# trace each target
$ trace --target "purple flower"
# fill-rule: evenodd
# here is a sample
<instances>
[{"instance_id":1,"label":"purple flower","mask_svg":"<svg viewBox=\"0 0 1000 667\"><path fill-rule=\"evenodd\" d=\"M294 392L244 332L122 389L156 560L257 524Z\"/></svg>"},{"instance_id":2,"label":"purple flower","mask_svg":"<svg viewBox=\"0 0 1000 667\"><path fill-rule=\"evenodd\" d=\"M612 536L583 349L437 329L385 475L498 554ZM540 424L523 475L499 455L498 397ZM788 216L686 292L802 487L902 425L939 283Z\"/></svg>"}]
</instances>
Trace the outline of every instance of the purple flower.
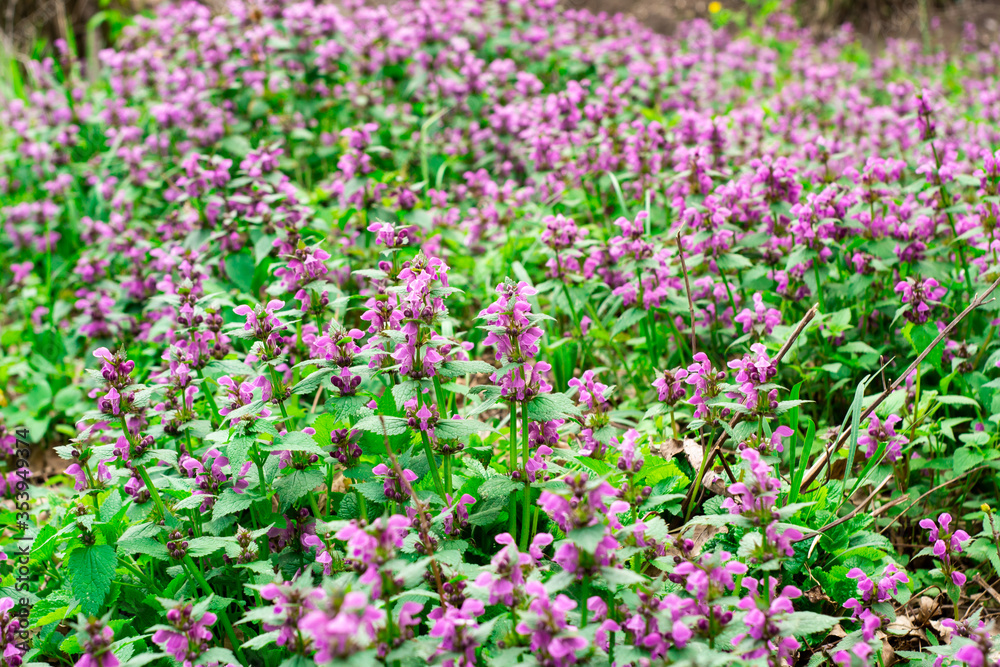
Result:
<instances>
[{"instance_id":1,"label":"purple flower","mask_svg":"<svg viewBox=\"0 0 1000 667\"><path fill-rule=\"evenodd\" d=\"M318 664L342 660L359 651L367 649L378 636L378 628L385 620L385 612L371 605L367 595L361 592L351 591L330 596L317 603L317 608L304 615L297 627L313 639L313 646L318 650L313 657Z\"/></svg>"},{"instance_id":2,"label":"purple flower","mask_svg":"<svg viewBox=\"0 0 1000 667\"><path fill-rule=\"evenodd\" d=\"M530 637L530 649L539 659L540 663L559 667L576 663L576 651L586 648L588 644L587 640L576 634L577 628L567 622L567 613L576 607L577 603L565 595L559 593L554 600L550 599L543 585L539 582L529 582L526 587L527 594L532 598L527 617L515 626L518 634Z\"/></svg>"},{"instance_id":3,"label":"purple flower","mask_svg":"<svg viewBox=\"0 0 1000 667\"><path fill-rule=\"evenodd\" d=\"M868 428L861 432L858 438L858 445L863 448L866 458L871 458L876 452L881 443L886 443L885 456L891 463L896 461L902 456L902 446L910 441L904 436L898 435L893 427L903 419L897 415L891 415L882 423L876 415L871 415Z\"/></svg>"},{"instance_id":4,"label":"purple flower","mask_svg":"<svg viewBox=\"0 0 1000 667\"><path fill-rule=\"evenodd\" d=\"M924 519L919 522L920 527L929 531L928 537L932 545L932 551L935 556L942 561L942 572L951 579L954 584L960 587L966 583L966 576L957 569L952 556L962 552L962 545L971 538L966 531L959 529L949 533L952 517L947 513L940 514L936 523L933 519Z\"/></svg>"},{"instance_id":5,"label":"purple flower","mask_svg":"<svg viewBox=\"0 0 1000 667\"><path fill-rule=\"evenodd\" d=\"M937 304L947 292L946 288L942 286L933 278L923 279L911 277L901 281L896 284L894 291L901 295L901 302L910 306L904 316L908 320L917 324L921 324L927 322L932 305Z\"/></svg>"},{"instance_id":6,"label":"purple flower","mask_svg":"<svg viewBox=\"0 0 1000 667\"><path fill-rule=\"evenodd\" d=\"M629 429L624 435L623 439L619 442L618 437L612 437L611 445L621 453L617 465L618 469L628 473L638 473L641 469L644 462L641 453L637 451L636 443L640 436L639 432L635 429Z\"/></svg>"},{"instance_id":7,"label":"purple flower","mask_svg":"<svg viewBox=\"0 0 1000 667\"><path fill-rule=\"evenodd\" d=\"M104 624L102 620L91 617L80 629L86 635L86 639L81 647L84 651L73 667L118 667L121 663L111 650L111 646L114 635L112 628ZM8 658L5 652L4 657Z\"/></svg>"},{"instance_id":8,"label":"purple flower","mask_svg":"<svg viewBox=\"0 0 1000 667\"><path fill-rule=\"evenodd\" d=\"M469 494L464 494L452 505L451 512L444 518L443 527L446 534L457 533L469 526L468 522L469 516L468 507L474 504L477 500ZM450 495L447 496L449 504L453 503Z\"/></svg>"},{"instance_id":9,"label":"purple flower","mask_svg":"<svg viewBox=\"0 0 1000 667\"><path fill-rule=\"evenodd\" d=\"M582 378L573 378L569 380L568 386L578 389L579 395L579 399L587 410L596 410L603 411L609 404L607 396L610 395L610 387L600 382L594 380L594 370L588 370L583 373Z\"/></svg>"},{"instance_id":10,"label":"purple flower","mask_svg":"<svg viewBox=\"0 0 1000 667\"><path fill-rule=\"evenodd\" d=\"M767 384L777 375L777 371L763 344L757 342L751 346L751 353L744 355L742 359L730 361L727 366L738 371L734 379L740 390L736 393L727 393L729 397L739 401L750 410L756 410L759 406L766 411L776 406L776 390L765 391L757 389L759 386Z\"/></svg>"},{"instance_id":11,"label":"purple flower","mask_svg":"<svg viewBox=\"0 0 1000 667\"><path fill-rule=\"evenodd\" d=\"M14 285L19 285L24 282L24 281L31 272L34 267L33 263L29 261L27 261L20 263L14 263L9 266L13 274L13 281Z\"/></svg>"},{"instance_id":12,"label":"purple flower","mask_svg":"<svg viewBox=\"0 0 1000 667\"><path fill-rule=\"evenodd\" d=\"M659 377L653 381L652 386L658 390L658 400L672 406L682 399L686 396L686 391L683 386L682 381L688 377L688 370L684 369L674 369L674 370L663 371Z\"/></svg>"},{"instance_id":13,"label":"purple flower","mask_svg":"<svg viewBox=\"0 0 1000 667\"><path fill-rule=\"evenodd\" d=\"M203 456L201 461L189 456L183 456L180 462L183 469L187 471L189 477L194 479L195 486L193 494L206 496L200 507L200 512L206 512L214 506L216 498L226 488L232 488L235 493L241 494L249 487L249 483L245 478L253 465L251 461L244 462L237 474L230 480L229 459L218 450L211 447Z\"/></svg>"},{"instance_id":14,"label":"purple flower","mask_svg":"<svg viewBox=\"0 0 1000 667\"><path fill-rule=\"evenodd\" d=\"M764 303L762 294L758 292L753 295L754 305L752 310L744 309L734 318L736 322L742 324L744 335L753 332L757 338L769 335L773 332L774 328L781 323L781 314L779 310L767 307Z\"/></svg>"},{"instance_id":15,"label":"purple flower","mask_svg":"<svg viewBox=\"0 0 1000 667\"><path fill-rule=\"evenodd\" d=\"M524 596L523 587L526 581L526 576L538 563L543 557L542 548L552 543L553 539L549 533L540 533L534 537L527 553L520 553L510 533L502 533L495 538L497 543L505 547L497 552L491 560L491 571L484 571L475 580L475 586L488 589L490 604L502 604L509 607L518 603Z\"/></svg>"},{"instance_id":16,"label":"purple flower","mask_svg":"<svg viewBox=\"0 0 1000 667\"><path fill-rule=\"evenodd\" d=\"M768 577L768 591L760 591L760 581L751 577L745 577L742 584L750 592L738 602L737 606L747 612L743 619L748 631L733 638L732 643L745 659L752 660L769 655L769 664L778 665L791 659L801 644L791 635L782 635L781 621L786 615L795 612L791 600L801 597L801 591L793 586L784 586L779 593L777 589L778 580L773 577ZM748 646L745 650L741 647L745 642Z\"/></svg>"},{"instance_id":17,"label":"purple flower","mask_svg":"<svg viewBox=\"0 0 1000 667\"><path fill-rule=\"evenodd\" d=\"M688 402L696 407L694 414L694 419L705 419L709 417L712 411L705 401L714 398L720 394L719 384L726 376L725 372L717 371L713 366L705 353L700 352L693 355L694 362L688 367L685 382L695 387L695 392Z\"/></svg>"},{"instance_id":18,"label":"purple flower","mask_svg":"<svg viewBox=\"0 0 1000 667\"><path fill-rule=\"evenodd\" d=\"M381 579L380 568L387 562L393 559L397 549L401 548L411 525L410 519L401 515L392 515L385 519L381 517L374 520L370 525L362 527L354 521L339 530L335 535L336 539L346 542L346 555L345 564L361 573L360 583L373 586L373 596L378 597L381 590Z\"/></svg>"},{"instance_id":19,"label":"purple flower","mask_svg":"<svg viewBox=\"0 0 1000 667\"><path fill-rule=\"evenodd\" d=\"M4 597L0 599L0 649L2 649L2 658L6 665L16 667L22 664L27 645L20 635L22 631L22 617L10 613L15 604L14 598Z\"/></svg>"},{"instance_id":20,"label":"purple flower","mask_svg":"<svg viewBox=\"0 0 1000 667\"><path fill-rule=\"evenodd\" d=\"M771 509L775 504L780 488L780 481L772 476L772 469L768 464L761 460L760 454L754 449L749 448L739 452L752 476L747 481L734 483L727 489L732 496L722 502L722 507L729 510L731 514L756 515L763 519L770 519Z\"/></svg>"},{"instance_id":21,"label":"purple flower","mask_svg":"<svg viewBox=\"0 0 1000 667\"><path fill-rule=\"evenodd\" d=\"M434 656L448 655L441 664L445 667L475 667L479 664L476 658L476 650L480 645L473 633L479 627L475 619L485 612L484 605L478 600L468 598L458 607L448 605L433 609L427 617L434 622L428 635L440 640Z\"/></svg>"},{"instance_id":22,"label":"purple flower","mask_svg":"<svg viewBox=\"0 0 1000 667\"><path fill-rule=\"evenodd\" d=\"M899 585L908 583L909 579L906 573L895 565L891 563L884 568L882 576L877 585L859 568L853 568L846 573L848 578L857 580L857 590L861 600L852 597L845 602L844 607L852 610L852 617L858 619L863 612L871 609L873 605L890 601L892 595L897 593Z\"/></svg>"},{"instance_id":23,"label":"purple flower","mask_svg":"<svg viewBox=\"0 0 1000 667\"><path fill-rule=\"evenodd\" d=\"M178 661L189 667L197 661L197 656L209 649L213 636L208 627L214 624L217 619L216 615L206 611L197 618L193 616L194 608L190 603L182 603L168 611L167 616L170 627L158 626L153 635L152 641Z\"/></svg>"},{"instance_id":24,"label":"purple flower","mask_svg":"<svg viewBox=\"0 0 1000 667\"><path fill-rule=\"evenodd\" d=\"M261 598L272 602L272 616L264 621L265 630L280 630L276 642L277 646L286 646L295 653L301 654L307 649L298 630L301 619L307 614L316 610L318 605L325 597L322 588L310 588L297 581L280 584L270 583L260 589Z\"/></svg>"},{"instance_id":25,"label":"purple flower","mask_svg":"<svg viewBox=\"0 0 1000 667\"><path fill-rule=\"evenodd\" d=\"M479 314L479 318L487 321L487 335L483 342L484 346L494 346L496 350L496 359L508 363L519 363L529 361L538 354L538 342L544 331L534 324L530 316L531 306L526 297L536 294L536 290L524 282L514 283L509 279L495 288L499 298Z\"/></svg>"},{"instance_id":26,"label":"purple flower","mask_svg":"<svg viewBox=\"0 0 1000 667\"><path fill-rule=\"evenodd\" d=\"M386 464L382 463L374 467L371 471L377 476L383 478L384 487L383 488L386 498L398 502L404 502L409 496L405 491L398 475L394 469L390 469ZM407 469L402 469L402 475L407 481L412 483L418 479L416 474L412 471Z\"/></svg>"}]
</instances>

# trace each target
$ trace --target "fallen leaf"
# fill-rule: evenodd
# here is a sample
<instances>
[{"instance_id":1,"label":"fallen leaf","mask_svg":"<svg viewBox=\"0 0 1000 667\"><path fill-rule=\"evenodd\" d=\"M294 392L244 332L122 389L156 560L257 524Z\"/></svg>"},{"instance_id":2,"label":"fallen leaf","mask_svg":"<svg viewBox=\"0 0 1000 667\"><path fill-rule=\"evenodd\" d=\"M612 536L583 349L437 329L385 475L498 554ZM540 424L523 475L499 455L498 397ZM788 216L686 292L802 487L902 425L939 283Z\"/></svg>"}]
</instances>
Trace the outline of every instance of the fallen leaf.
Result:
<instances>
[{"instance_id":1,"label":"fallen leaf","mask_svg":"<svg viewBox=\"0 0 1000 667\"><path fill-rule=\"evenodd\" d=\"M666 460L669 460L684 451L683 441L672 438L660 443L658 450L659 455Z\"/></svg>"},{"instance_id":2,"label":"fallen leaf","mask_svg":"<svg viewBox=\"0 0 1000 667\"><path fill-rule=\"evenodd\" d=\"M728 528L699 524L695 524L688 530L681 533L680 537L691 540L694 544L693 553L698 554L701 549L711 538L720 533L728 532ZM681 551L672 546L672 542L668 541L668 547L665 555L669 557L682 556Z\"/></svg>"},{"instance_id":3,"label":"fallen leaf","mask_svg":"<svg viewBox=\"0 0 1000 667\"><path fill-rule=\"evenodd\" d=\"M704 450L699 443L692 439L684 439L682 445L684 453L695 471L700 470L704 459Z\"/></svg>"},{"instance_id":4,"label":"fallen leaf","mask_svg":"<svg viewBox=\"0 0 1000 667\"><path fill-rule=\"evenodd\" d=\"M815 604L823 601L832 602L834 601L827 595L823 591L821 586L818 585L806 591L805 596L808 601Z\"/></svg>"},{"instance_id":5,"label":"fallen leaf","mask_svg":"<svg viewBox=\"0 0 1000 667\"><path fill-rule=\"evenodd\" d=\"M917 620L917 626L920 627L926 626L931 618L936 615L940 607L938 603L935 599L928 596L921 596L919 601Z\"/></svg>"},{"instance_id":6,"label":"fallen leaf","mask_svg":"<svg viewBox=\"0 0 1000 667\"><path fill-rule=\"evenodd\" d=\"M883 633L878 633L883 636L882 641L882 663L883 667L889 667L896 662L896 653Z\"/></svg>"}]
</instances>

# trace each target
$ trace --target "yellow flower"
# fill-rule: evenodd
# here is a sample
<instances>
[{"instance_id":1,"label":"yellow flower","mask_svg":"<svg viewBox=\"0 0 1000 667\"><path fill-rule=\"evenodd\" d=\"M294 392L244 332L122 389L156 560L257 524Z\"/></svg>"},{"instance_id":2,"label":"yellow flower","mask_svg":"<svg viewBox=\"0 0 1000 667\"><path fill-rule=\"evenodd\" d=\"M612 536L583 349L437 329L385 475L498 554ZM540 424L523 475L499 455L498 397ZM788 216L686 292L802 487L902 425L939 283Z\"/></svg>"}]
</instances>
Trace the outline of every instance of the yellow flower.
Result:
<instances>
[{"instance_id":1,"label":"yellow flower","mask_svg":"<svg viewBox=\"0 0 1000 667\"><path fill-rule=\"evenodd\" d=\"M721 2L714 1L709 3L708 10L711 14L715 14L721 11L722 7Z\"/></svg>"},{"instance_id":2,"label":"yellow flower","mask_svg":"<svg viewBox=\"0 0 1000 667\"><path fill-rule=\"evenodd\" d=\"M990 514L992 510L988 504L984 503L985 504L982 504L980 509L985 513Z\"/></svg>"}]
</instances>

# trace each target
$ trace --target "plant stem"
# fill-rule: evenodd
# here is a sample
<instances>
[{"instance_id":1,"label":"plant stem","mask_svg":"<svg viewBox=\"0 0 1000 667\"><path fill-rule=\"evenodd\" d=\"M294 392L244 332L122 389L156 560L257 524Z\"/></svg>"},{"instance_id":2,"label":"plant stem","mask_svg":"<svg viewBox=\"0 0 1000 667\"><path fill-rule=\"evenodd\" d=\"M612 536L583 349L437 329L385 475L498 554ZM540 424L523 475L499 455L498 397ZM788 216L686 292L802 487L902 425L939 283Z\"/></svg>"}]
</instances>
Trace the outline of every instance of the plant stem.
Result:
<instances>
[{"instance_id":1,"label":"plant stem","mask_svg":"<svg viewBox=\"0 0 1000 667\"><path fill-rule=\"evenodd\" d=\"M367 510L365 498L361 494L361 493L356 490L355 491L358 502L361 519L367 522L368 519L367 514Z\"/></svg>"},{"instance_id":2,"label":"plant stem","mask_svg":"<svg viewBox=\"0 0 1000 667\"><path fill-rule=\"evenodd\" d=\"M510 406L510 426L508 472L511 476L516 469L516 462L517 458L516 449L516 439L517 417L516 409L517 405L515 401L511 401ZM516 500L514 494L511 494L509 502L509 532L516 543Z\"/></svg>"},{"instance_id":3,"label":"plant stem","mask_svg":"<svg viewBox=\"0 0 1000 667\"><path fill-rule=\"evenodd\" d=\"M426 455L432 475L436 489L443 502L447 503L446 495L428 435L426 431L421 431L421 437Z\"/></svg>"},{"instance_id":4,"label":"plant stem","mask_svg":"<svg viewBox=\"0 0 1000 667\"><path fill-rule=\"evenodd\" d=\"M444 468L444 478L445 490L448 494L452 493L453 480L452 475L452 454L445 454L443 458Z\"/></svg>"},{"instance_id":5,"label":"plant stem","mask_svg":"<svg viewBox=\"0 0 1000 667\"><path fill-rule=\"evenodd\" d=\"M309 504L315 518L318 520L324 518L320 511L316 500L315 495L311 489L308 494L308 498Z\"/></svg>"},{"instance_id":6,"label":"plant stem","mask_svg":"<svg viewBox=\"0 0 1000 667\"><path fill-rule=\"evenodd\" d=\"M135 468L139 474L150 493L156 507L165 522L167 518L167 513L164 505L156 487L153 485L143 465L136 465Z\"/></svg>"},{"instance_id":7,"label":"plant stem","mask_svg":"<svg viewBox=\"0 0 1000 667\"><path fill-rule=\"evenodd\" d=\"M703 447L703 457L692 491L685 515L685 523L690 520L693 509L697 502L698 491L703 479L704 473L709 459L708 452L708 448L714 441L715 428L713 423L710 433L710 438Z\"/></svg>"},{"instance_id":8,"label":"plant stem","mask_svg":"<svg viewBox=\"0 0 1000 667\"><path fill-rule=\"evenodd\" d=\"M277 377L277 374L274 366L269 366L269 370L272 386L272 396L277 397L278 391L281 387ZM283 420L283 425L288 429L288 415L282 398L277 400Z\"/></svg>"},{"instance_id":9,"label":"plant stem","mask_svg":"<svg viewBox=\"0 0 1000 667\"><path fill-rule=\"evenodd\" d=\"M822 287L819 274L818 265L818 256L813 259L813 271L818 297L820 312L826 314L826 310Z\"/></svg>"},{"instance_id":10,"label":"plant stem","mask_svg":"<svg viewBox=\"0 0 1000 667\"><path fill-rule=\"evenodd\" d=\"M524 484L524 501L522 513L522 520L520 548L521 552L527 552L531 532L529 524L530 520L531 498L531 485L529 481L527 469L527 464L530 455L529 448L529 420L526 406L523 402L521 408L522 424L521 428L522 444L522 480Z\"/></svg>"},{"instance_id":11,"label":"plant stem","mask_svg":"<svg viewBox=\"0 0 1000 667\"><path fill-rule=\"evenodd\" d=\"M581 628L586 627L588 619L588 613L587 602L589 590L589 576L584 575L582 582L581 595Z\"/></svg>"},{"instance_id":12,"label":"plant stem","mask_svg":"<svg viewBox=\"0 0 1000 667\"><path fill-rule=\"evenodd\" d=\"M218 616L222 623L229 639L238 658L243 665L248 664L238 643L226 610L222 609ZM202 587L206 594L215 595L210 586L192 560L190 556L185 554L184 559L184 564L191 575L198 583Z\"/></svg>"},{"instance_id":13,"label":"plant stem","mask_svg":"<svg viewBox=\"0 0 1000 667\"><path fill-rule=\"evenodd\" d=\"M210 390L208 380L206 379L202 369L198 369L198 374L202 381L202 386L211 410L213 419L211 421L213 428L217 428L221 423L221 417L213 396Z\"/></svg>"}]
</instances>

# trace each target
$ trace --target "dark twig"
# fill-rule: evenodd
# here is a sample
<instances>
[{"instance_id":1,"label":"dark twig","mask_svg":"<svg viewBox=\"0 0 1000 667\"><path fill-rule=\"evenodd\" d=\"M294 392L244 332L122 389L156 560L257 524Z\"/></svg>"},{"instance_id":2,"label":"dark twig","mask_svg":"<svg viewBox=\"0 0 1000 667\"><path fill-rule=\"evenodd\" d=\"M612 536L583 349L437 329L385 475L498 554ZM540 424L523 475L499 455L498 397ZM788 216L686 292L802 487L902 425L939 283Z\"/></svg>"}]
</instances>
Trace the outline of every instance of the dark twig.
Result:
<instances>
[{"instance_id":1,"label":"dark twig","mask_svg":"<svg viewBox=\"0 0 1000 667\"><path fill-rule=\"evenodd\" d=\"M772 361L776 365L780 362L790 349L795 341L805 328L814 318L818 311L818 306L814 305L803 317ZM711 464L713 459L719 452L723 443L728 436L726 430L724 429L717 440L706 464L706 471ZM743 415L738 412L731 420L729 425L731 430L740 421ZM736 481L731 472L727 470L732 482Z\"/></svg>"},{"instance_id":2,"label":"dark twig","mask_svg":"<svg viewBox=\"0 0 1000 667\"><path fill-rule=\"evenodd\" d=\"M959 474L955 477L932 488L919 496L903 510L900 514L896 516L884 527L878 532L881 534L885 533L899 518L903 516L918 503L927 496L935 492L960 480L972 473L981 471L990 467L985 465L971 469Z\"/></svg>"},{"instance_id":3,"label":"dark twig","mask_svg":"<svg viewBox=\"0 0 1000 667\"><path fill-rule=\"evenodd\" d=\"M418 517L418 526L423 542L429 551L427 555L431 557L430 564L442 608L446 605L440 568L437 562L433 557L433 543L430 538L430 528L431 522L427 510L427 504L418 497L409 481L404 474L390 445L384 416L380 415L385 449L397 476L405 491L413 501Z\"/></svg>"},{"instance_id":4,"label":"dark twig","mask_svg":"<svg viewBox=\"0 0 1000 667\"><path fill-rule=\"evenodd\" d=\"M800 539L808 539L831 529L850 520L863 511L873 501L876 496L893 477L893 475L887 475L873 490L867 497L850 512L846 515L830 523L825 525L814 532L804 536ZM890 508L901 503L908 499L908 495L903 495L887 503L872 511L871 517L874 517L884 512Z\"/></svg>"},{"instance_id":5,"label":"dark twig","mask_svg":"<svg viewBox=\"0 0 1000 667\"><path fill-rule=\"evenodd\" d=\"M691 332L691 351L693 356L697 352L696 345L695 315L688 273L685 262L683 249L681 245L681 235L679 231L676 237L679 257L685 284L686 294L689 308Z\"/></svg>"},{"instance_id":6,"label":"dark twig","mask_svg":"<svg viewBox=\"0 0 1000 667\"><path fill-rule=\"evenodd\" d=\"M891 385L882 392L860 416L859 423L868 418L889 395L905 383L907 377L930 353L934 348L956 328L959 323L975 309L984 304L992 301L985 300L1000 284L1000 277L982 294L975 296L969 306L954 318ZM833 444L824 449L819 458L809 470L803 480L801 489L807 489L818 476L826 461L832 454L843 446L850 436L851 429L849 425Z\"/></svg>"},{"instance_id":7,"label":"dark twig","mask_svg":"<svg viewBox=\"0 0 1000 667\"><path fill-rule=\"evenodd\" d=\"M813 305L805 314L772 361L776 366L788 352L798 337L816 315L818 311L818 305ZM728 434L726 429L724 429L707 455L703 470L709 471L714 459L719 453ZM731 483L736 483L736 478L724 456L720 456L723 467ZM685 510L690 503L696 502L695 493L697 484L693 484L690 488L684 504ZM742 417L742 413L736 413L730 421L729 430L735 427Z\"/></svg>"}]
</instances>

